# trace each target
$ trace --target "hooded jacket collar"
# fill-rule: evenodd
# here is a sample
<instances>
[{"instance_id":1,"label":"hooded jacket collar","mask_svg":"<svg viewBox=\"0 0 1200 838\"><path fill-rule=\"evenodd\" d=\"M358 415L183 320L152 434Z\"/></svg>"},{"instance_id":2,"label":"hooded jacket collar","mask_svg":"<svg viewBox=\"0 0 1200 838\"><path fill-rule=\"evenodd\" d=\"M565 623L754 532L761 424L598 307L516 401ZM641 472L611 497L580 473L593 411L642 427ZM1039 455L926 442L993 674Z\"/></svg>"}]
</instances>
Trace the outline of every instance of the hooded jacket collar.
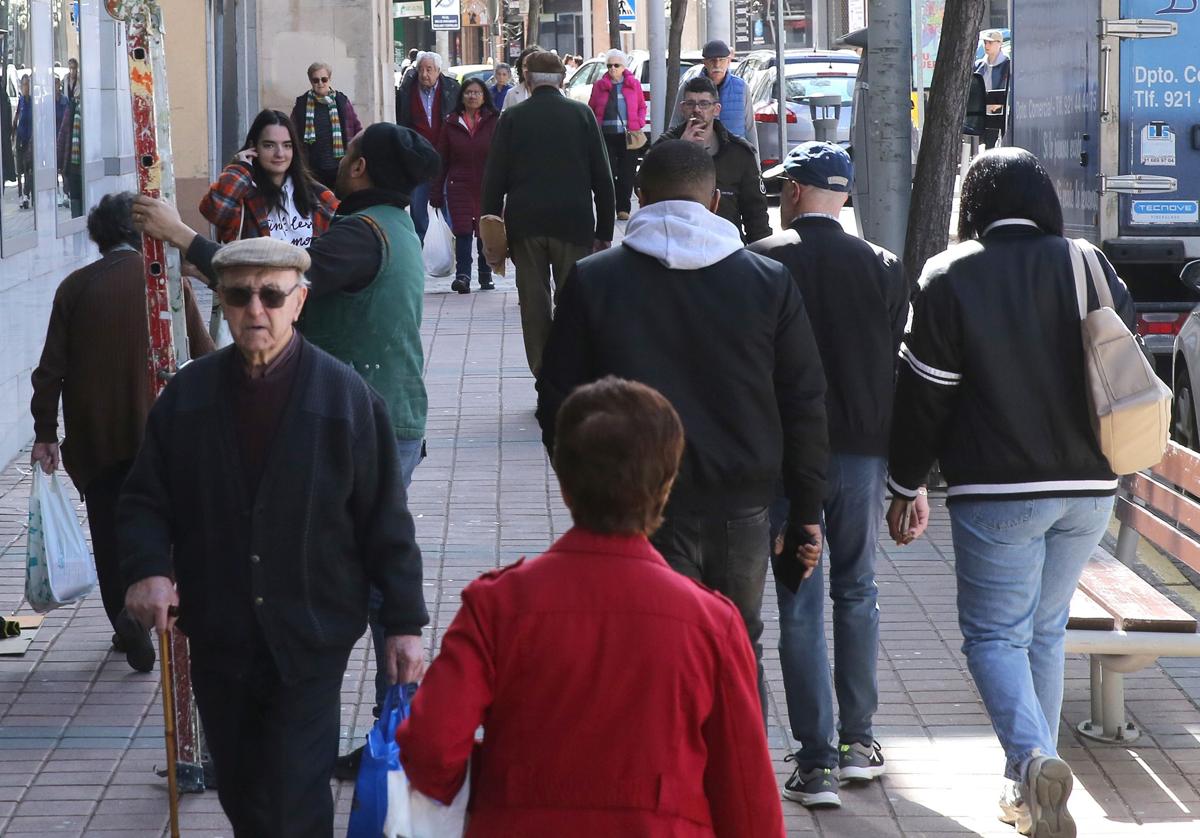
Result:
<instances>
[{"instance_id":1,"label":"hooded jacket collar","mask_svg":"<svg viewBox=\"0 0 1200 838\"><path fill-rule=\"evenodd\" d=\"M673 270L696 270L716 264L742 248L743 244L739 231L732 223L712 213L697 201L670 200L652 204L639 209L629 221L623 243L626 247L657 259L666 267Z\"/></svg>"}]
</instances>

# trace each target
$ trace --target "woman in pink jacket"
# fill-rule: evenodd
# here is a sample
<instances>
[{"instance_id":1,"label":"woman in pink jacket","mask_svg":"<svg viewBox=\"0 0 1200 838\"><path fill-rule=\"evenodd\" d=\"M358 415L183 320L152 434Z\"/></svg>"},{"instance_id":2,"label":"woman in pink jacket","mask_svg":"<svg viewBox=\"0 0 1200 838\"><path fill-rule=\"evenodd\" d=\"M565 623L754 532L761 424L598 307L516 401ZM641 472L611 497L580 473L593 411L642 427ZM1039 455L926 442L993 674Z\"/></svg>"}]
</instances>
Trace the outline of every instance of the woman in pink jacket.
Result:
<instances>
[{"instance_id":1,"label":"woman in pink jacket","mask_svg":"<svg viewBox=\"0 0 1200 838\"><path fill-rule=\"evenodd\" d=\"M589 104L600 124L606 143L615 186L617 216L618 220L628 220L631 207L636 151L627 147L627 132L643 132L646 124L647 107L645 97L639 81L626 67L627 61L625 54L614 48L606 54L607 73L593 84Z\"/></svg>"}]
</instances>

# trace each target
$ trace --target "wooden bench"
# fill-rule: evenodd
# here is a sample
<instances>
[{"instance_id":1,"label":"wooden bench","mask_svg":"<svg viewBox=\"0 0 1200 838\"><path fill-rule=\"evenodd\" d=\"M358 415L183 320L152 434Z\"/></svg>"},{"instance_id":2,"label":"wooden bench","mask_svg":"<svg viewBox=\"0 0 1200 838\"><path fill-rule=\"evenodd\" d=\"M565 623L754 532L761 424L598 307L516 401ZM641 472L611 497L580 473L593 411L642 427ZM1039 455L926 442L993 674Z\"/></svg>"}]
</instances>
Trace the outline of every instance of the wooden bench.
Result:
<instances>
[{"instance_id":1,"label":"wooden bench","mask_svg":"<svg viewBox=\"0 0 1200 838\"><path fill-rule=\"evenodd\" d=\"M1066 651L1089 654L1091 670L1091 718L1076 726L1082 735L1105 742L1124 743L1135 739L1140 731L1125 716L1123 675L1147 667L1160 657L1200 656L1200 636L1195 619L1142 579L1128 565L1134 560L1139 539L1144 538L1191 568L1200 571L1200 504L1183 493L1200 497L1200 455L1172 442L1162 463L1151 470L1123 478L1115 509L1120 526L1115 557L1099 549L1083 572L1071 606L1066 639Z\"/></svg>"}]
</instances>

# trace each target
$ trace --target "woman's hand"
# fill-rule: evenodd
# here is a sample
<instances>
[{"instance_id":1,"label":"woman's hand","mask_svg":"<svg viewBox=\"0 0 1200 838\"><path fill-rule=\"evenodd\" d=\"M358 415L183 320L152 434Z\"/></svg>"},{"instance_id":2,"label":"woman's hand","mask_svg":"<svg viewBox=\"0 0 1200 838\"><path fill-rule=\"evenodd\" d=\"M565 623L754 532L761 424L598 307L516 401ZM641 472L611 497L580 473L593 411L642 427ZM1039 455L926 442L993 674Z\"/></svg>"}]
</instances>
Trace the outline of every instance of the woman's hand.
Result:
<instances>
[{"instance_id":1,"label":"woman's hand","mask_svg":"<svg viewBox=\"0 0 1200 838\"><path fill-rule=\"evenodd\" d=\"M258 154L255 148L248 148L237 152L234 156L234 162L240 162L248 165L252 165Z\"/></svg>"}]
</instances>

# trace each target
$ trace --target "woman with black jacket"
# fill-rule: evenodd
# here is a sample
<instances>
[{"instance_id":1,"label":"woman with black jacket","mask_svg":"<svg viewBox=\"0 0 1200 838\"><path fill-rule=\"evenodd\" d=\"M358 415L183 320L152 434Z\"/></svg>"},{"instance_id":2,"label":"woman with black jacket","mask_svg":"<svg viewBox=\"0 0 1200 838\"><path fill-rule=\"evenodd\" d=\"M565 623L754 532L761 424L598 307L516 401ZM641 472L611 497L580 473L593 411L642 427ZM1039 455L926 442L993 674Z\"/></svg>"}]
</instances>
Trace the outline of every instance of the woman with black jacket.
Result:
<instances>
[{"instance_id":1,"label":"woman with black jacket","mask_svg":"<svg viewBox=\"0 0 1200 838\"><path fill-rule=\"evenodd\" d=\"M1117 482L1094 435L1086 392L1080 318L1068 240L1064 240L1062 208L1049 177L1033 154L1012 148L986 152L973 162L961 190L959 244L926 262L909 332L902 346L889 463L894 498L887 518L894 538L912 540L904 523L935 459L946 477L957 576L959 621L968 665L1005 752L1007 787L1001 799L1002 819L1039 838L1072 838L1077 834L1066 805L1073 781L1069 767L1057 757L1056 747L1063 688L1063 645L1070 602L1082 570L1110 520ZM1136 319L1130 294L1105 257L1098 255L1117 310L1132 332ZM1089 285L1090 307L1097 305Z\"/></svg>"}]
</instances>

